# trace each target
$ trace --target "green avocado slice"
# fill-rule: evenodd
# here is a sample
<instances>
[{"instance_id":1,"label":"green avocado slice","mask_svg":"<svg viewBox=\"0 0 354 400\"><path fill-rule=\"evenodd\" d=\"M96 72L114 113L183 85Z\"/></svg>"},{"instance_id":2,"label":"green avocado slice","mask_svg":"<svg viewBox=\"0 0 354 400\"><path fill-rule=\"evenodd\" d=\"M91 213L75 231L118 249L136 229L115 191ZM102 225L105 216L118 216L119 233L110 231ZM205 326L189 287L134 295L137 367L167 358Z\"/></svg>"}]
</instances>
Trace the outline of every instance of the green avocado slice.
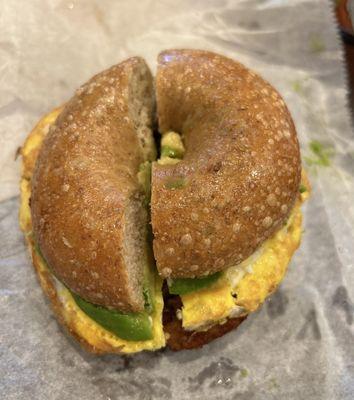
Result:
<instances>
[{"instance_id":1,"label":"green avocado slice","mask_svg":"<svg viewBox=\"0 0 354 400\"><path fill-rule=\"evenodd\" d=\"M135 313L122 313L115 310L111 310L88 302L72 292L71 293L76 303L83 312L100 325L109 331L121 338L128 341L141 341L153 339L152 320L147 312Z\"/></svg>"},{"instance_id":2,"label":"green avocado slice","mask_svg":"<svg viewBox=\"0 0 354 400\"><path fill-rule=\"evenodd\" d=\"M223 272L217 272L213 274L205 277L199 278L180 278L171 280L168 282L169 290L170 294L180 295L184 295L204 288L210 286L220 278Z\"/></svg>"}]
</instances>

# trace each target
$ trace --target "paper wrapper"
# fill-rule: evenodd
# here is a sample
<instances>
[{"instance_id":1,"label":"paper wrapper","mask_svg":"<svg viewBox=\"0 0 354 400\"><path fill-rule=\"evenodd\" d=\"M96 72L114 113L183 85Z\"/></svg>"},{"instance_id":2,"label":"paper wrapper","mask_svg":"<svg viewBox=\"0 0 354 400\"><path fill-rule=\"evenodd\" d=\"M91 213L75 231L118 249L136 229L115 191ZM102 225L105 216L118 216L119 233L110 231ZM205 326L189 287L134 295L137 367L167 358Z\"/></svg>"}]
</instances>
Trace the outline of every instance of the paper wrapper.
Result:
<instances>
[{"instance_id":1,"label":"paper wrapper","mask_svg":"<svg viewBox=\"0 0 354 400\"><path fill-rule=\"evenodd\" d=\"M31 0L1 2L0 66L0 171L0 398L5 399L61 399L248 399L354 399L354 183L354 138L346 101L346 83L341 47L330 2L305 0L180 1L88 1ZM199 350L174 353L168 350L129 357L88 355L64 333L55 320L43 295L31 266L17 220L19 199L19 160L14 161L15 152L40 116L66 101L77 87L95 73L132 55L144 56L154 71L157 52L173 47L206 48L233 57L259 72L275 86L284 97L294 118L313 187L313 194L306 206L303 242L279 291L256 313L252 315L235 331ZM325 163L310 146L317 139L325 149Z\"/></svg>"}]
</instances>

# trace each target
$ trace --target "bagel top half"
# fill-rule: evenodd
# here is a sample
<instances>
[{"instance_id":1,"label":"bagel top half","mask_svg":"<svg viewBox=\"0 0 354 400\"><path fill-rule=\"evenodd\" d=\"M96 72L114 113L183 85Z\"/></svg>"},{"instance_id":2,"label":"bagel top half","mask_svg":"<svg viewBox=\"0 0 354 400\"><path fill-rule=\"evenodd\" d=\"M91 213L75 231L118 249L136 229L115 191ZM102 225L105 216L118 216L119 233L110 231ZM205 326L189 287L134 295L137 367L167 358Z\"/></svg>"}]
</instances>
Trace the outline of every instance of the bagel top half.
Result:
<instances>
[{"instance_id":1,"label":"bagel top half","mask_svg":"<svg viewBox=\"0 0 354 400\"><path fill-rule=\"evenodd\" d=\"M93 303L126 311L141 311L144 307L142 286L143 272L143 261L146 256L146 244L147 210L143 205L144 199L143 192L137 178L139 167L143 161L155 158L155 151L151 130L154 101L152 76L145 62L139 58L132 58L97 75L77 91L73 98L68 102L47 135L39 153L32 180L31 210L34 237L46 261L58 279L80 296Z\"/></svg>"},{"instance_id":2,"label":"bagel top half","mask_svg":"<svg viewBox=\"0 0 354 400\"><path fill-rule=\"evenodd\" d=\"M156 82L157 112L160 133L174 131L181 134L186 149L183 160L173 165L162 165L154 162L152 173L152 190L151 207L154 238L153 249L159 273L164 277L194 277L211 274L241 262L249 256L285 222L298 195L301 172L299 147L294 124L285 103L275 89L262 78L231 59L205 51L187 50L171 50L159 54Z\"/></svg>"}]
</instances>

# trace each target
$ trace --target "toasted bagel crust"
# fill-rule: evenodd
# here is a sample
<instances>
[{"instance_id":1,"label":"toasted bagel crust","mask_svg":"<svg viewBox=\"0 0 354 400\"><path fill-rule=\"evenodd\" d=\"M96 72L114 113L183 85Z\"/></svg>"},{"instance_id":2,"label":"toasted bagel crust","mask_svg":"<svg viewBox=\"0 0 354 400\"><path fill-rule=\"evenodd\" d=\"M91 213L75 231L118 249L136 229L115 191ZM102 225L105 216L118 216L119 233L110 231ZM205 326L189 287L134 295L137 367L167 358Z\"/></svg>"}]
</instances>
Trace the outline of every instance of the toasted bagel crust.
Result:
<instances>
[{"instance_id":1,"label":"toasted bagel crust","mask_svg":"<svg viewBox=\"0 0 354 400\"><path fill-rule=\"evenodd\" d=\"M129 111L129 82L136 68L143 68L148 76L151 74L141 58L132 58L97 75L77 91L74 97L68 102L49 132L40 151L33 176L32 185L31 210L34 236L45 258L55 274L64 284L88 301L124 311L138 311L143 309L143 295L130 285L128 270L124 257L124 232L126 221L126 206L131 202L142 202L142 190L137 180L137 172L143 157L133 121ZM146 95L153 97L152 84Z\"/></svg>"},{"instance_id":2,"label":"toasted bagel crust","mask_svg":"<svg viewBox=\"0 0 354 400\"><path fill-rule=\"evenodd\" d=\"M152 177L152 197L151 201L154 253L159 273L164 277L195 277L213 273L241 262L278 229L288 216L294 204L298 191L301 174L301 165L298 142L293 121L281 97L275 89L260 77L235 61L210 52L191 50L171 50L159 54L156 84L159 128L161 133L172 130L182 134L186 151L182 161L174 165L153 164Z\"/></svg>"}]
</instances>

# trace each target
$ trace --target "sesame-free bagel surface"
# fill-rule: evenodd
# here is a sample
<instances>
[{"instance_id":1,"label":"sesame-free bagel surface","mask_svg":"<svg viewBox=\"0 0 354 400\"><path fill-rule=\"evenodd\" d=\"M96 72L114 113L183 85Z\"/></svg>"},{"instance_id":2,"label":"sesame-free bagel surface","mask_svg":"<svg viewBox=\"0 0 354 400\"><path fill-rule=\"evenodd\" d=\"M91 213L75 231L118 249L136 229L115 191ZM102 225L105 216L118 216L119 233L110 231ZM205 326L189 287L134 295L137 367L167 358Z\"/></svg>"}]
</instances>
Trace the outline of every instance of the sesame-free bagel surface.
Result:
<instances>
[{"instance_id":1,"label":"sesame-free bagel surface","mask_svg":"<svg viewBox=\"0 0 354 400\"><path fill-rule=\"evenodd\" d=\"M212 273L241 262L254 252L256 248L274 233L288 217L297 196L301 174L301 162L295 128L290 114L281 97L274 88L260 77L235 61L210 52L193 50L171 50L159 54L156 89L159 132L175 131L182 135L186 151L183 160L173 165L154 164L152 172L152 197L151 202L154 254L160 274L165 277L194 277Z\"/></svg>"}]
</instances>

